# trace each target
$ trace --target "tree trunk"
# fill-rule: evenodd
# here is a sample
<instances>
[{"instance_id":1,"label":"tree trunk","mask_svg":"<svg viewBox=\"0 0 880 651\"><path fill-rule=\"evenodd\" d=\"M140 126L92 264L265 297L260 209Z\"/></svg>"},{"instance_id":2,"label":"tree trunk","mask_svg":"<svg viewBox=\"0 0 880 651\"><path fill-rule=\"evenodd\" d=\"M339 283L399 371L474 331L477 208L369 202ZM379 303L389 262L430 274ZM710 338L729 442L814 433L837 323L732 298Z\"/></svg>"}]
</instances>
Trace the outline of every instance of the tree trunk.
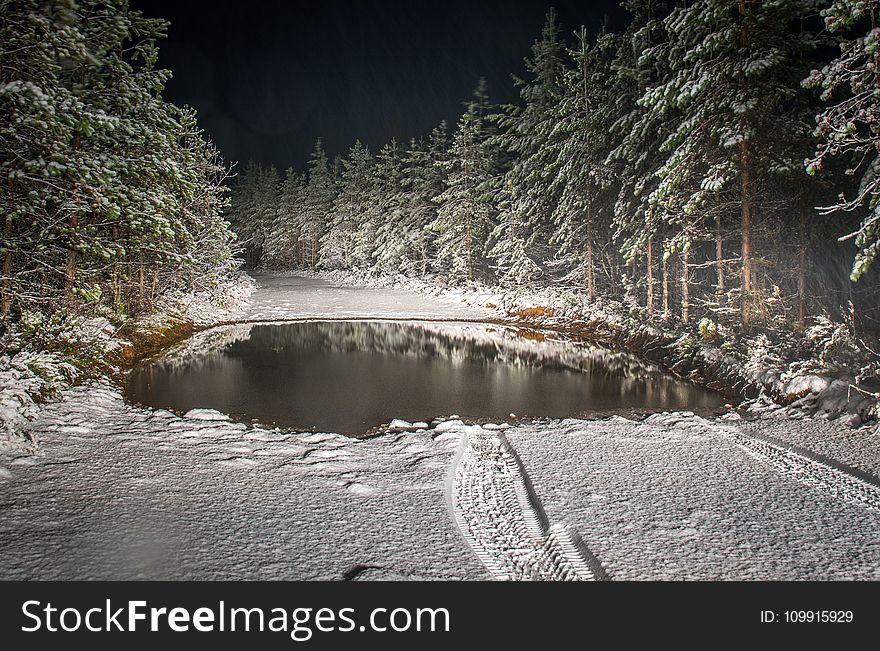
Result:
<instances>
[{"instance_id":1,"label":"tree trunk","mask_svg":"<svg viewBox=\"0 0 880 651\"><path fill-rule=\"evenodd\" d=\"M587 170L587 183L586 187L588 200L587 207L587 275L586 282L588 299L592 301L595 295L594 272L594 253L593 230L594 219L593 208L593 198L589 174L590 170ZM588 118L590 114L590 94L588 88L589 73L587 63L587 44L586 31L582 26L580 36L582 69L581 74L583 84L582 89L584 118ZM588 157L591 167L593 166L592 145L589 130L585 131Z\"/></svg>"},{"instance_id":2,"label":"tree trunk","mask_svg":"<svg viewBox=\"0 0 880 651\"><path fill-rule=\"evenodd\" d=\"M10 213L8 212L5 219L4 232L6 243L6 249L4 252L2 266L2 291L0 291L0 318L5 319L9 313L11 306L11 299L9 282L11 274L12 262L12 257L11 242L13 230L13 221ZM9 204L9 210L11 211L13 200L13 181L10 176L7 183Z\"/></svg>"},{"instance_id":3,"label":"tree trunk","mask_svg":"<svg viewBox=\"0 0 880 651\"><path fill-rule=\"evenodd\" d=\"M807 251L806 234L806 220L807 208L806 203L803 199L800 206L799 233L798 286L798 311L799 325L801 330L805 330L806 310L806 255Z\"/></svg>"},{"instance_id":4,"label":"tree trunk","mask_svg":"<svg viewBox=\"0 0 880 651\"><path fill-rule=\"evenodd\" d=\"M681 258L682 262L681 287L682 294L681 299L681 317L682 323L687 324L689 317L689 249L685 246L682 250Z\"/></svg>"},{"instance_id":5,"label":"tree trunk","mask_svg":"<svg viewBox=\"0 0 880 651\"><path fill-rule=\"evenodd\" d=\"M681 280L681 317L682 323L688 323L689 313L689 249L690 245L689 236L689 225L688 216L685 212L682 217L682 231L684 238L681 254L682 267Z\"/></svg>"},{"instance_id":6,"label":"tree trunk","mask_svg":"<svg viewBox=\"0 0 880 651\"><path fill-rule=\"evenodd\" d=\"M76 242L76 233L79 223L78 215L74 214L69 218L69 226L70 230L67 257L65 271L66 290L68 295L72 295L76 278L77 258L77 253L75 248Z\"/></svg>"},{"instance_id":7,"label":"tree trunk","mask_svg":"<svg viewBox=\"0 0 880 651\"><path fill-rule=\"evenodd\" d=\"M313 270L316 268L317 262L317 249L318 241L317 236L313 235L312 240L312 258L311 262L312 262L311 266Z\"/></svg>"},{"instance_id":8,"label":"tree trunk","mask_svg":"<svg viewBox=\"0 0 880 651\"><path fill-rule=\"evenodd\" d=\"M467 220L466 233L466 248L467 270L467 278L469 282L473 280L472 244L472 235L471 220L468 216Z\"/></svg>"},{"instance_id":9,"label":"tree trunk","mask_svg":"<svg viewBox=\"0 0 880 651\"><path fill-rule=\"evenodd\" d=\"M158 288L159 268L159 264L160 263L156 262L153 274L150 293L150 304L153 305L155 304L157 293Z\"/></svg>"},{"instance_id":10,"label":"tree trunk","mask_svg":"<svg viewBox=\"0 0 880 651\"><path fill-rule=\"evenodd\" d=\"M748 324L750 320L750 306L752 287L751 248L751 221L752 217L751 210L749 165L748 158L748 145L744 140L740 144L741 190L741 211L742 223L741 228L742 246L742 320L743 324Z\"/></svg>"},{"instance_id":11,"label":"tree trunk","mask_svg":"<svg viewBox=\"0 0 880 651\"><path fill-rule=\"evenodd\" d=\"M466 271L467 280L471 281L473 276L472 255L472 214L466 214L466 264L467 268ZM463 171L466 195L469 202L472 196L470 186L470 169L466 158L463 164Z\"/></svg>"},{"instance_id":12,"label":"tree trunk","mask_svg":"<svg viewBox=\"0 0 880 651\"><path fill-rule=\"evenodd\" d=\"M593 233L593 207L592 200L589 200L587 207L587 262L586 279L588 300L592 301L595 295L594 276L594 256Z\"/></svg>"},{"instance_id":13,"label":"tree trunk","mask_svg":"<svg viewBox=\"0 0 880 651\"><path fill-rule=\"evenodd\" d=\"M654 283L653 272L653 241L652 237L649 237L647 243L647 296L646 305L649 314L653 314L654 306L654 302L653 287Z\"/></svg>"},{"instance_id":14,"label":"tree trunk","mask_svg":"<svg viewBox=\"0 0 880 651\"><path fill-rule=\"evenodd\" d=\"M662 259L662 286L663 308L663 312L664 318L668 318L670 312L669 309L669 278L668 261L666 253L667 243L664 244Z\"/></svg>"},{"instance_id":15,"label":"tree trunk","mask_svg":"<svg viewBox=\"0 0 880 651\"><path fill-rule=\"evenodd\" d=\"M749 146L747 140L742 140L739 145L741 181L742 247L742 279L741 318L744 325L748 324L751 316L750 309L752 286L751 253L751 227L752 213L749 161ZM740 33L740 45L744 50L748 41L748 33L746 29L744 20L748 12L746 0L739 0L738 6L740 18L742 22Z\"/></svg>"},{"instance_id":16,"label":"tree trunk","mask_svg":"<svg viewBox=\"0 0 880 651\"><path fill-rule=\"evenodd\" d=\"M72 295L76 278L77 254L75 246L76 244L76 234L79 224L79 216L75 212L69 219L69 225L70 229L67 258L65 269L65 281L66 291L69 296ZM73 146L74 151L77 152L81 149L81 135L79 131L75 131L74 135ZM85 73L85 67L81 64L79 68L79 76L80 86L84 87ZM78 184L74 184L74 210L78 209L78 197L79 193Z\"/></svg>"},{"instance_id":17,"label":"tree trunk","mask_svg":"<svg viewBox=\"0 0 880 651\"><path fill-rule=\"evenodd\" d=\"M139 271L139 285L141 308L143 308L146 302L145 277L145 265L144 260L142 252L140 256Z\"/></svg>"},{"instance_id":18,"label":"tree trunk","mask_svg":"<svg viewBox=\"0 0 880 651\"><path fill-rule=\"evenodd\" d=\"M723 246L721 225L721 215L720 212L715 215L715 236L716 270L717 279L716 284L716 290L718 297L718 303L721 304L725 290L723 262Z\"/></svg>"},{"instance_id":19,"label":"tree trunk","mask_svg":"<svg viewBox=\"0 0 880 651\"><path fill-rule=\"evenodd\" d=\"M118 307L121 302L121 294L119 274L119 263L114 249L114 256L111 268L111 277L114 305L114 309ZM112 237L114 244L118 243L119 235L119 230L118 225L114 224L111 229Z\"/></svg>"}]
</instances>

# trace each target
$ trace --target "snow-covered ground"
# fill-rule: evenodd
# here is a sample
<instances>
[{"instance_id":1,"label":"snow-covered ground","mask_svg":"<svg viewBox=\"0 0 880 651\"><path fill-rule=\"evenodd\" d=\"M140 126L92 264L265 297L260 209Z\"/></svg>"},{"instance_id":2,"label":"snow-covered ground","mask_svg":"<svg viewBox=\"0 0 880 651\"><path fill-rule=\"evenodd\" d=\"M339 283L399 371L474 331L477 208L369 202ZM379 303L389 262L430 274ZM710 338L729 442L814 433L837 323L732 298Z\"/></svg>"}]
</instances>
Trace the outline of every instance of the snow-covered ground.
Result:
<instances>
[{"instance_id":1,"label":"snow-covered ground","mask_svg":"<svg viewBox=\"0 0 880 651\"><path fill-rule=\"evenodd\" d=\"M0 453L0 579L156 578L161 579L368 579L609 578L880 579L880 449L875 432L776 412L758 420L705 420L690 414L660 414L639 423L621 418L589 421L545 420L513 426L469 426L453 420L415 431L401 431L362 441L331 434L303 434L248 428L207 410L181 415L131 406L110 386L96 384L65 390L62 400L42 408L31 429L38 450ZM340 288L321 281L264 275L243 319L372 317L480 319L481 310L396 290Z\"/></svg>"},{"instance_id":2,"label":"snow-covered ground","mask_svg":"<svg viewBox=\"0 0 880 651\"><path fill-rule=\"evenodd\" d=\"M342 286L326 280L280 274L256 276L259 289L243 312L237 315L239 319L251 321L330 317L355 319L362 318L396 318L460 320L486 319L493 316L490 310L464 304L454 297L429 297L412 291L400 289L391 291L379 288Z\"/></svg>"}]
</instances>

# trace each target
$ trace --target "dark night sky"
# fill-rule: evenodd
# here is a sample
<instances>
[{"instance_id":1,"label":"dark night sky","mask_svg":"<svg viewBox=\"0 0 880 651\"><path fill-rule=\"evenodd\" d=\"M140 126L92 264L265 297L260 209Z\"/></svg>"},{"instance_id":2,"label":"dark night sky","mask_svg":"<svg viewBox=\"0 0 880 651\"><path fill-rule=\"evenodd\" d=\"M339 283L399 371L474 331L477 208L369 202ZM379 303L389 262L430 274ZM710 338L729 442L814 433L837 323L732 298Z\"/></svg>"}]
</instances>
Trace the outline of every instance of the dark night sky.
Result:
<instances>
[{"instance_id":1,"label":"dark night sky","mask_svg":"<svg viewBox=\"0 0 880 651\"><path fill-rule=\"evenodd\" d=\"M509 75L523 73L522 61L539 34L549 7L555 6L567 36L583 23L592 34L599 30L607 13L614 28L626 22L616 0L409 0L314 0L310 1L132 0L132 7L170 21L169 36L160 45L160 65L174 72L164 94L167 100L197 108L202 126L229 161L255 160L282 168L304 165L316 137L321 136L330 155L346 152L357 137L375 151L394 136L403 141L426 134L443 118L454 124L479 77L486 76L493 101L511 101L517 96Z\"/></svg>"}]
</instances>

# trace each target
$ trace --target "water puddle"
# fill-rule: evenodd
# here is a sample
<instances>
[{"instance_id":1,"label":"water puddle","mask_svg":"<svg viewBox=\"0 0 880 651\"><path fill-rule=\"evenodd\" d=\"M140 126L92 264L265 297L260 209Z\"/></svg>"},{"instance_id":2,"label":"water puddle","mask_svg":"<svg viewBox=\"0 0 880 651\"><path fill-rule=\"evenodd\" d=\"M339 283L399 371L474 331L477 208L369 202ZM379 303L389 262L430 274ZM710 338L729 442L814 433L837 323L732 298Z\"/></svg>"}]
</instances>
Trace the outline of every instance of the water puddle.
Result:
<instances>
[{"instance_id":1,"label":"water puddle","mask_svg":"<svg viewBox=\"0 0 880 651\"><path fill-rule=\"evenodd\" d=\"M158 359L140 364L130 372L126 387L128 397L137 403L184 412L194 408L211 408L244 420L294 429L362 434L397 417L412 422L453 414L475 420L507 420L537 417L570 417L685 409L701 413L715 412L723 403L721 395L667 375L629 355L581 343L551 341L546 333L492 325L364 321L360 322L309 322L228 326L200 333Z\"/></svg>"}]
</instances>

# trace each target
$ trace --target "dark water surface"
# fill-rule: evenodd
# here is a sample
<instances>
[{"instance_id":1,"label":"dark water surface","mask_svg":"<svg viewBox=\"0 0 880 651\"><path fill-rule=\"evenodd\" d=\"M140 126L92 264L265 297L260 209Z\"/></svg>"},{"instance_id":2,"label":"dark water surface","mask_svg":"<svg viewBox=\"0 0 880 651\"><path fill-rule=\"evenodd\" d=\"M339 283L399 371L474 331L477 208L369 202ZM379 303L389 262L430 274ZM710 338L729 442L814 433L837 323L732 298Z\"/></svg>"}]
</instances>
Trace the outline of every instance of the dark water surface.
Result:
<instances>
[{"instance_id":1,"label":"dark water surface","mask_svg":"<svg viewBox=\"0 0 880 651\"><path fill-rule=\"evenodd\" d=\"M660 373L627 355L580 344L531 341L514 329L471 324L449 325L390 322L310 322L230 327L202 333L162 359L140 365L130 372L126 394L137 403L180 411L208 407L236 417L288 428L358 434L398 417L412 422L455 413L466 418L509 420L512 413L519 417L562 417L682 409L705 413L722 405L721 395Z\"/></svg>"}]
</instances>

